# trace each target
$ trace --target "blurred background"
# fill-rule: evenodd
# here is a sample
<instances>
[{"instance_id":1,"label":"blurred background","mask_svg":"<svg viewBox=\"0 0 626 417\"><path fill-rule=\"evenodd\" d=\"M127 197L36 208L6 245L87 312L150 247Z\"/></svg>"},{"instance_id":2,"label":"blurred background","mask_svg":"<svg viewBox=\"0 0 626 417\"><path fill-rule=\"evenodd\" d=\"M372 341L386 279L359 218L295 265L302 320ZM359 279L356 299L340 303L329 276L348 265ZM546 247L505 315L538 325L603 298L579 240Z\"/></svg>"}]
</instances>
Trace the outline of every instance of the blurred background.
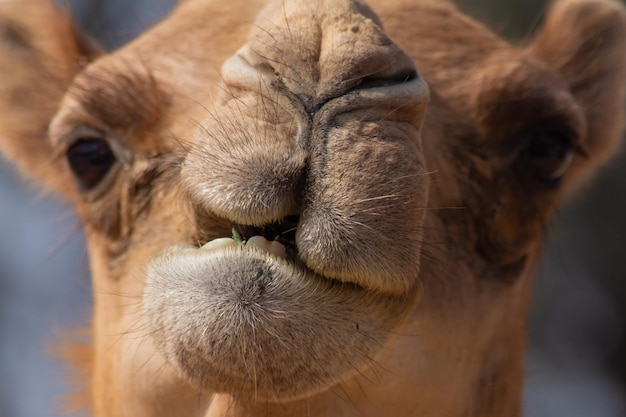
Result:
<instances>
[{"instance_id":1,"label":"blurred background","mask_svg":"<svg viewBox=\"0 0 626 417\"><path fill-rule=\"evenodd\" d=\"M531 310L530 339L524 417L626 417L626 153L622 152L601 174L590 188L557 214L537 281ZM58 417L58 396L67 390L65 369L62 364L50 356L51 347L74 326L88 323L91 299L87 259L79 223L70 209L61 202L38 194L16 175L7 162L0 160L0 417ZM171 0L65 0L81 26L110 50L135 37L169 11L175 2ZM457 0L463 9L509 39L522 39L540 23L545 7L544 0Z\"/></svg>"}]
</instances>

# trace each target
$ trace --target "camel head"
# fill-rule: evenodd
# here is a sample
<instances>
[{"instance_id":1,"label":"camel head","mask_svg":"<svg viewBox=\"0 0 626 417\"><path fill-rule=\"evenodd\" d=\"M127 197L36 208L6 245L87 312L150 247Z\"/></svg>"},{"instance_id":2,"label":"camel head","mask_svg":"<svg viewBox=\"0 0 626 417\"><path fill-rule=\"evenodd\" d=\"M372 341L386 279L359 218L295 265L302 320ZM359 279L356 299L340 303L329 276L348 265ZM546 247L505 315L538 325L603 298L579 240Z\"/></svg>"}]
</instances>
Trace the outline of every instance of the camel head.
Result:
<instances>
[{"instance_id":1,"label":"camel head","mask_svg":"<svg viewBox=\"0 0 626 417\"><path fill-rule=\"evenodd\" d=\"M444 1L424 0L315 0L186 0L160 23L121 49L106 54L76 29L67 13L45 0L0 1L0 148L27 176L73 203L86 231L94 293L94 308L90 356L91 406L95 416L400 416L431 417L519 415L529 287L553 210L617 150L622 132L626 59L626 15L623 7L611 0L560 0L553 5L542 27L528 45L512 46Z\"/></svg>"}]
</instances>

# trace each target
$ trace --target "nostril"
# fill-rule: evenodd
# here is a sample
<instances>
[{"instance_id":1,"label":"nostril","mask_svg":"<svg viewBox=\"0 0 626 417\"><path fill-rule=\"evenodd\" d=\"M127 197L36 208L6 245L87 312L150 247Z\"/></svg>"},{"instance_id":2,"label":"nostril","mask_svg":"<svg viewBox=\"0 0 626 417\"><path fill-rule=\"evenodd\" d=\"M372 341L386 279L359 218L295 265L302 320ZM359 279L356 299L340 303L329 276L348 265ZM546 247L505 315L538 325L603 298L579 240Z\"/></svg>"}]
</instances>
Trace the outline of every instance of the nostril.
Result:
<instances>
[{"instance_id":1,"label":"nostril","mask_svg":"<svg viewBox=\"0 0 626 417\"><path fill-rule=\"evenodd\" d=\"M412 68L406 70L400 71L390 75L381 76L373 75L364 77L355 89L364 89L384 87L407 83L418 78L418 72Z\"/></svg>"},{"instance_id":2,"label":"nostril","mask_svg":"<svg viewBox=\"0 0 626 417\"><path fill-rule=\"evenodd\" d=\"M413 68L408 68L389 74L382 75L377 74L364 77L353 87L340 94L346 94L351 91L376 88L393 86L410 82L418 78L420 74ZM300 94L299 96L305 110L312 120L316 114L328 101L336 97L316 98L306 94Z\"/></svg>"}]
</instances>

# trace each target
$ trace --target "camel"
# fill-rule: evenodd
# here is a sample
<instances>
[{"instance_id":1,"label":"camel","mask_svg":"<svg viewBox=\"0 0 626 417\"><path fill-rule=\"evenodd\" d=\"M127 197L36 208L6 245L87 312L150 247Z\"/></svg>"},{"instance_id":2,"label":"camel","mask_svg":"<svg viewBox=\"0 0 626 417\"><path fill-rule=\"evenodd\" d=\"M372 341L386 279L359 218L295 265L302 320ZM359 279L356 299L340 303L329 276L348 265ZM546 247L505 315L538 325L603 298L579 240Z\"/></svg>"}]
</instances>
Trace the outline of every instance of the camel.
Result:
<instances>
[{"instance_id":1,"label":"camel","mask_svg":"<svg viewBox=\"0 0 626 417\"><path fill-rule=\"evenodd\" d=\"M250 0L183 0L167 18L121 49L107 54L76 28L68 14L46 0L0 1L0 149L29 178L72 203L86 231L94 298L90 348L85 352L90 389L85 399L93 416L318 417L520 417L527 309L533 277L547 227L556 207L584 185L621 144L626 73L626 11L614 0L558 0L552 5L540 30L524 45L511 45L443 0Z\"/></svg>"}]
</instances>

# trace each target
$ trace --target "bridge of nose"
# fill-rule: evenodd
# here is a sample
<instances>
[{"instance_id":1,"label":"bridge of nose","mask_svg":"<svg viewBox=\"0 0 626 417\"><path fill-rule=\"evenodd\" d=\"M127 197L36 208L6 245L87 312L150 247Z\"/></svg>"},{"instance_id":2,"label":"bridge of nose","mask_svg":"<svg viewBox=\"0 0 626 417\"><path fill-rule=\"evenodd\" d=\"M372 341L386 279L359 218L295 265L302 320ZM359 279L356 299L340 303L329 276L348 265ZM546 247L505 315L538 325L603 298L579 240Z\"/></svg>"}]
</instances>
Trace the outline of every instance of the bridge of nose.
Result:
<instances>
[{"instance_id":1,"label":"bridge of nose","mask_svg":"<svg viewBox=\"0 0 626 417\"><path fill-rule=\"evenodd\" d=\"M310 116L327 101L340 96L362 84L365 79L401 81L416 74L413 61L387 37L377 16L367 5L355 0L282 0L272 2L259 16L250 35L248 45L241 51L250 64L273 72L277 82L301 100Z\"/></svg>"}]
</instances>

